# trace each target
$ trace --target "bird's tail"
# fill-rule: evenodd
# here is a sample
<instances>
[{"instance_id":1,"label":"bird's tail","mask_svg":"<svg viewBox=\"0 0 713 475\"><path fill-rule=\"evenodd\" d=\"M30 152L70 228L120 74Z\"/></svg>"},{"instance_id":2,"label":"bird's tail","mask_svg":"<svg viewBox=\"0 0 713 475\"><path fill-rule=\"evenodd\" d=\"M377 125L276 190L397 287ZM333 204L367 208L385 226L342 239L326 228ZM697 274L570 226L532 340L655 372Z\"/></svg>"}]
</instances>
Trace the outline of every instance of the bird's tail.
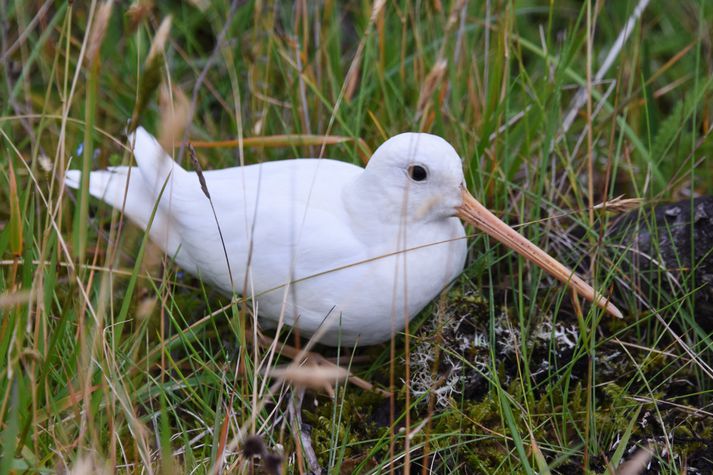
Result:
<instances>
[{"instance_id":1,"label":"bird's tail","mask_svg":"<svg viewBox=\"0 0 713 475\"><path fill-rule=\"evenodd\" d=\"M185 170L168 155L161 146L156 139L143 128L139 127L135 132L129 135L128 140L129 146L133 148L135 158L142 177L145 183L150 186L155 193L159 192L171 174L170 181L179 184L188 178L189 173Z\"/></svg>"},{"instance_id":2,"label":"bird's tail","mask_svg":"<svg viewBox=\"0 0 713 475\"><path fill-rule=\"evenodd\" d=\"M134 146L134 153L138 167L111 167L106 170L90 172L89 193L116 208L121 210L136 224L145 230L150 226L149 233L153 241L163 248L166 253L173 256L179 248L181 243L176 221L172 218L172 201L180 207L183 200L173 193L174 187L184 185L189 178L189 173L178 165L172 158L165 153L155 138L140 127L135 134L129 135L129 144ZM65 183L68 187L78 189L81 185L81 170L68 170L65 175ZM160 205L155 205L160 197ZM151 221L152 212L154 216Z\"/></svg>"}]
</instances>

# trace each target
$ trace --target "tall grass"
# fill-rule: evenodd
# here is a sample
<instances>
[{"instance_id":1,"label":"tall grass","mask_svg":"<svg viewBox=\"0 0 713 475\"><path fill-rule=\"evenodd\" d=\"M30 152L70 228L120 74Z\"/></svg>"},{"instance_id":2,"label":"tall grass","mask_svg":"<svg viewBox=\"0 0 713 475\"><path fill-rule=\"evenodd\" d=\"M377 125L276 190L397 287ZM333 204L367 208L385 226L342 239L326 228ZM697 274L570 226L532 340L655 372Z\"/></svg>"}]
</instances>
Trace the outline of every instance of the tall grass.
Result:
<instances>
[{"instance_id":1,"label":"tall grass","mask_svg":"<svg viewBox=\"0 0 713 475\"><path fill-rule=\"evenodd\" d=\"M310 439L294 423L297 393L288 382L267 378L269 368L283 363L281 343L264 348L250 343L255 314L248 301L225 299L182 273L117 212L88 199L86 181L76 195L62 188L63 171L132 163L122 134L132 116L151 131L160 131L159 84L165 85L164 109L184 92L192 118L185 135L195 141L203 169L304 156L329 156L361 165L385 138L410 129L445 136L463 156L468 184L475 196L530 238L572 266L581 266L600 287L621 287L631 280L621 257L606 257L608 215L592 206L624 195L651 204L712 193L713 6L705 0L651 1L638 17L636 1L516 1L262 2L194 1L171 5L141 1L110 5L93 2L0 1L0 151L0 355L0 473L47 472L73 467L79 472L250 471L256 462L244 449L247 439L259 444L264 459L282 458L281 471L304 474L315 461L332 472L424 471L499 472L612 472L634 446L648 442L657 471L680 474L701 445L711 448L711 337L696 324L694 287L684 287L683 294L641 298L635 291L625 292L626 321L613 324L587 308L569 308L570 297L539 271L477 234L471 238L469 266L455 290L477 290L486 300L490 343L503 310L519 333L513 378L506 377L494 349L484 375L488 388L477 402L455 396L445 408L410 393L408 354L416 345L403 337L376 348L330 352L358 376L394 393L393 399L327 378L333 398L306 393L302 415L316 428ZM536 378L535 359L528 337L533 322L558 311L575 317L579 337L570 357ZM446 297L409 326L411 334L449 307ZM171 15L169 36L147 62L159 25ZM172 154L188 161L178 136ZM624 374L612 374L605 361L614 359ZM465 358L464 371L484 371ZM201 141L230 141L201 148ZM582 238L567 237L577 227Z\"/></svg>"}]
</instances>

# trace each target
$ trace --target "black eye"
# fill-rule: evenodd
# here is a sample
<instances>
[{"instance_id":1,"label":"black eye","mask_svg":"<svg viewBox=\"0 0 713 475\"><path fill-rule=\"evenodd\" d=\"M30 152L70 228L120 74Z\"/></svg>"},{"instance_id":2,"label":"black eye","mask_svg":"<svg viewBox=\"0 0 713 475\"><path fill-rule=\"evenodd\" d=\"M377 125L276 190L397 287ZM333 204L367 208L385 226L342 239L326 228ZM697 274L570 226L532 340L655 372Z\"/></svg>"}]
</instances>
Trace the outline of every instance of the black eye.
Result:
<instances>
[{"instance_id":1,"label":"black eye","mask_svg":"<svg viewBox=\"0 0 713 475\"><path fill-rule=\"evenodd\" d=\"M408 169L408 173L409 177L415 181L420 182L426 180L428 175L427 170L423 166L417 165L411 165Z\"/></svg>"}]
</instances>

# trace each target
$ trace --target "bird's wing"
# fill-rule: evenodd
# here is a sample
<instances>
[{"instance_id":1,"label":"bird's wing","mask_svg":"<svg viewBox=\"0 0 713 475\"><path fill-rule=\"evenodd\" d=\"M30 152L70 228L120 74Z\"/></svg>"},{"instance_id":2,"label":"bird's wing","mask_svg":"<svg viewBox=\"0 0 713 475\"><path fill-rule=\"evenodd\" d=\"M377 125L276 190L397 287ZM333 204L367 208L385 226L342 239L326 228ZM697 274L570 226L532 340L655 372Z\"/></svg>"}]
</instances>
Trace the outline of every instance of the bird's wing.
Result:
<instances>
[{"instance_id":1,"label":"bird's wing","mask_svg":"<svg viewBox=\"0 0 713 475\"><path fill-rule=\"evenodd\" d=\"M181 216L176 216L177 207L172 213L181 225L182 249L190 255L200 275L226 291L230 290L225 253L228 253L235 289L242 293L247 281L259 291L285 284L294 277L325 270L326 263L340 262L350 250L359 249L341 205L340 190L352 173L359 173L358 167L344 168L340 162L318 164L313 160L296 160L230 169L205 175L215 214L206 198L199 199L189 208L182 199L178 204L182 207Z\"/></svg>"},{"instance_id":2,"label":"bird's wing","mask_svg":"<svg viewBox=\"0 0 713 475\"><path fill-rule=\"evenodd\" d=\"M340 318L347 302L356 296L359 291L355 283L368 280L367 269L359 264L366 258L366 251L340 215L321 208L295 209L294 203L287 200L270 202L271 215L262 220L259 213L254 225L250 261L243 275L243 280L237 290L244 295L255 297L259 305L258 310L266 319L277 320L281 315L285 322L294 326L296 319L300 319L299 327L307 334L313 334L328 318ZM330 327L334 325L333 321L327 323Z\"/></svg>"},{"instance_id":3,"label":"bird's wing","mask_svg":"<svg viewBox=\"0 0 713 475\"><path fill-rule=\"evenodd\" d=\"M326 270L326 263L341 263L351 250L360 248L354 242L342 213L340 189L362 171L359 167L331 160L300 159L204 172L207 187L212 199L212 204L202 191L197 175L180 167L142 127L128 139L133 144L137 167L120 167L92 173L90 177L90 193L124 212L139 226L146 229L156 201L160 198L150 233L152 238L187 271L198 275L227 292L233 288L242 292L247 274L252 285L261 290L284 284L296 275L301 276ZM78 188L81 175L79 171L69 171L66 180L68 186ZM229 257L233 283L227 270L226 253Z\"/></svg>"},{"instance_id":4,"label":"bird's wing","mask_svg":"<svg viewBox=\"0 0 713 475\"><path fill-rule=\"evenodd\" d=\"M128 139L128 143L133 149L134 156L142 177L147 185L151 187L156 195L161 190L169 175L174 182L186 183L190 180L189 173L185 170L167 154L155 138L142 127L138 127L134 133L129 134Z\"/></svg>"}]
</instances>

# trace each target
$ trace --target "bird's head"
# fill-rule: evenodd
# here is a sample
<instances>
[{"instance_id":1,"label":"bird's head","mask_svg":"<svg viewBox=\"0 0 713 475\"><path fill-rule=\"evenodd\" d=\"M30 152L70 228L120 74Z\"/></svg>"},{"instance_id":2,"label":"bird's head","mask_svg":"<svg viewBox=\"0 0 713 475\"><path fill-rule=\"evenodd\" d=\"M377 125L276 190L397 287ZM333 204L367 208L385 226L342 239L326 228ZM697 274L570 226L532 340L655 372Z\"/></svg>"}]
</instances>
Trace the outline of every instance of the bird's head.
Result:
<instances>
[{"instance_id":1,"label":"bird's head","mask_svg":"<svg viewBox=\"0 0 713 475\"><path fill-rule=\"evenodd\" d=\"M422 133L403 133L390 138L375 151L364 173L364 178L368 185L367 190L380 198L376 201L381 208L377 212L393 222L408 223L427 222L450 219L456 216L505 245L539 266L551 275L569 286L580 295L605 309L614 316L621 318L621 312L601 294L597 292L579 276L507 225L476 200L468 191L465 183L461 158L453 147L446 141L438 136Z\"/></svg>"},{"instance_id":2,"label":"bird's head","mask_svg":"<svg viewBox=\"0 0 713 475\"><path fill-rule=\"evenodd\" d=\"M446 141L440 137L424 133L402 133L387 140L375 151L366 168L365 175L374 186L374 192L381 196L385 206L394 208L388 211L389 219L397 218L403 222L429 222L455 217L457 208L462 204L461 189L464 185L463 165L460 157L454 148Z\"/></svg>"}]
</instances>

